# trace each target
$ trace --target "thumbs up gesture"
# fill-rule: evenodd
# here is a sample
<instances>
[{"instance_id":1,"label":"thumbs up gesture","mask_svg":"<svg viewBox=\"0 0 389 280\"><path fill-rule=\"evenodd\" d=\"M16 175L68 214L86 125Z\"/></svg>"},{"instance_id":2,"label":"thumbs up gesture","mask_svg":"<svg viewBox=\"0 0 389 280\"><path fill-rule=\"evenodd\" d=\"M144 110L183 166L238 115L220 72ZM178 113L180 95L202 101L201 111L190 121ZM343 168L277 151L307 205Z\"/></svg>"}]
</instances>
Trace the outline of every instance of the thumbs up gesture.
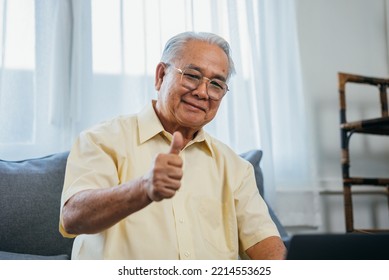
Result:
<instances>
[{"instance_id":1,"label":"thumbs up gesture","mask_svg":"<svg viewBox=\"0 0 389 280\"><path fill-rule=\"evenodd\" d=\"M176 131L173 135L172 141L170 146L170 150L169 152L170 154L174 154L178 155L182 149L184 144L184 140L182 135L180 132Z\"/></svg>"},{"instance_id":2,"label":"thumbs up gesture","mask_svg":"<svg viewBox=\"0 0 389 280\"><path fill-rule=\"evenodd\" d=\"M150 172L145 176L146 182L146 189L148 197L153 201L159 201L163 199L173 197L181 185L181 181L183 174L182 165L183 167L183 162L179 154L184 146L184 140L182 135L180 132L176 131L173 136L169 152L165 154L161 153L156 156L154 160Z\"/></svg>"}]
</instances>

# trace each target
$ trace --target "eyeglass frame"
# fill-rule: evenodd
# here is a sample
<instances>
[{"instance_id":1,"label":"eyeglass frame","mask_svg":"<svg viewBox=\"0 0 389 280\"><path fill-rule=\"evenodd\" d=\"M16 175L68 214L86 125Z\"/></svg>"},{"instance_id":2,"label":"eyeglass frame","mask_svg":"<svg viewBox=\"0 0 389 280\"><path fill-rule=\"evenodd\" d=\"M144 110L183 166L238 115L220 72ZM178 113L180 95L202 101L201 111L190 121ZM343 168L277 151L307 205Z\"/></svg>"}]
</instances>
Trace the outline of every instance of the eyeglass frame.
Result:
<instances>
[{"instance_id":1,"label":"eyeglass frame","mask_svg":"<svg viewBox=\"0 0 389 280\"><path fill-rule=\"evenodd\" d=\"M206 83L207 94L210 99L216 101L220 101L226 94L229 90L227 83L219 79L216 79L217 80L221 82L225 85L225 89L224 92L220 98L216 98L209 95L208 89L208 85L215 79L208 79L210 78L204 76L199 70L185 66L185 68L184 69L178 68L175 66L170 64L166 64L166 66L171 66L181 75L180 82L182 86L182 81L185 71L188 69L194 70L198 72L201 74L201 78L200 78L197 86L190 90L194 90L196 89L200 86L201 82L201 81L205 79L209 83Z\"/></svg>"}]
</instances>

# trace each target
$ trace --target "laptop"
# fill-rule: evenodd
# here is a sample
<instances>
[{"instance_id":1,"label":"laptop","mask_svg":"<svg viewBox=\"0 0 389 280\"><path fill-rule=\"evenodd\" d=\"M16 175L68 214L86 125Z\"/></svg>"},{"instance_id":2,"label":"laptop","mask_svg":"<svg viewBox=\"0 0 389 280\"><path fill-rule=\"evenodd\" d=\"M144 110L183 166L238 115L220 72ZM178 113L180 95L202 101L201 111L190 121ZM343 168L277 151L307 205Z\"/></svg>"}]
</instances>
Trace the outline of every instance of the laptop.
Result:
<instances>
[{"instance_id":1,"label":"laptop","mask_svg":"<svg viewBox=\"0 0 389 280\"><path fill-rule=\"evenodd\" d=\"M288 247L287 259L290 260L389 260L389 233L362 234L360 233L348 233L344 234L298 234L291 237Z\"/></svg>"}]
</instances>

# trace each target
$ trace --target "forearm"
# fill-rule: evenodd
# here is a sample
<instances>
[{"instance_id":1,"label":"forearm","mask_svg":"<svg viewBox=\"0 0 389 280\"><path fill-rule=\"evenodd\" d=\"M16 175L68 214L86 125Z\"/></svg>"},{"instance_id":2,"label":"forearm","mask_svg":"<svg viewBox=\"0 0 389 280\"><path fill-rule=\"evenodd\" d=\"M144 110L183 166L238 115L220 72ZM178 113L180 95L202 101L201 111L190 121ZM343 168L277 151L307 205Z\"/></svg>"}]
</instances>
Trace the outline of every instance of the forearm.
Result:
<instances>
[{"instance_id":1,"label":"forearm","mask_svg":"<svg viewBox=\"0 0 389 280\"><path fill-rule=\"evenodd\" d=\"M283 242L279 237L273 236L274 237L269 237L257 243L248 249L247 248L246 253L251 259L260 260L280 260L285 259L286 255L287 252Z\"/></svg>"},{"instance_id":2,"label":"forearm","mask_svg":"<svg viewBox=\"0 0 389 280\"><path fill-rule=\"evenodd\" d=\"M71 234L91 234L99 232L112 226L129 215L142 209L152 202L148 197L141 178L132 181L121 185L106 189L98 190L86 190L78 193L71 197L65 204L62 211L62 220L65 231Z\"/></svg>"}]
</instances>

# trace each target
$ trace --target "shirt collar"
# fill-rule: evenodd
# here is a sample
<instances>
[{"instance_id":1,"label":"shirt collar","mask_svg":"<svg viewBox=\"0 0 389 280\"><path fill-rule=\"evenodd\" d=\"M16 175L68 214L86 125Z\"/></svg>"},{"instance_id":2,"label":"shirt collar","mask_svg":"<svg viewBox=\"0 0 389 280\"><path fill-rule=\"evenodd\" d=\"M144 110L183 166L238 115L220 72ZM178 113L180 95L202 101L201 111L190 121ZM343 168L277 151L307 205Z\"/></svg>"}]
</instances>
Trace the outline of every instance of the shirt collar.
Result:
<instances>
[{"instance_id":1,"label":"shirt collar","mask_svg":"<svg viewBox=\"0 0 389 280\"><path fill-rule=\"evenodd\" d=\"M151 100L153 101L143 108L138 115L138 125L140 141L141 144L149 140L159 134L162 134L171 141L173 136L168 132L164 130L163 126L158 117L154 109L153 104L157 101ZM202 129L200 129L194 139L188 143L187 147L193 144L198 143L204 143L213 158L214 152L212 148L211 141L211 137Z\"/></svg>"}]
</instances>

